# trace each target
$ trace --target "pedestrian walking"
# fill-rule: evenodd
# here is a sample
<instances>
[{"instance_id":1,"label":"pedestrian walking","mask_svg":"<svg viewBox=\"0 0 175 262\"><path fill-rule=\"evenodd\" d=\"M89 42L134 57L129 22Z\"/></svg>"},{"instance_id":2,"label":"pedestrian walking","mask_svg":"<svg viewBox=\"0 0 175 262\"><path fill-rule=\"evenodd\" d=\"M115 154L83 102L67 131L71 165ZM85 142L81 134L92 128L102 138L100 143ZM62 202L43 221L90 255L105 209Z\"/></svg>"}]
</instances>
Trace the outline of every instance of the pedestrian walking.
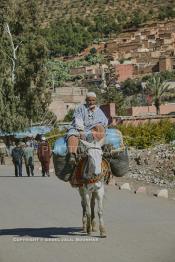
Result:
<instances>
[{"instance_id":1,"label":"pedestrian walking","mask_svg":"<svg viewBox=\"0 0 175 262\"><path fill-rule=\"evenodd\" d=\"M7 149L5 144L3 140L1 138L0 140L0 161L1 165L5 165L5 157L7 154Z\"/></svg>"},{"instance_id":2,"label":"pedestrian walking","mask_svg":"<svg viewBox=\"0 0 175 262\"><path fill-rule=\"evenodd\" d=\"M24 152L22 148L22 146L18 141L16 144L16 147L12 149L12 159L15 169L15 176L18 177L18 176L22 177L22 164L23 160Z\"/></svg>"},{"instance_id":3,"label":"pedestrian walking","mask_svg":"<svg viewBox=\"0 0 175 262\"><path fill-rule=\"evenodd\" d=\"M31 145L30 142L26 142L26 146L23 149L24 154L24 158L26 170L28 176L34 176L34 149Z\"/></svg>"},{"instance_id":4,"label":"pedestrian walking","mask_svg":"<svg viewBox=\"0 0 175 262\"><path fill-rule=\"evenodd\" d=\"M42 176L44 177L45 175L50 176L49 172L49 168L51 155L51 150L50 146L45 137L42 137L41 140L41 142L39 143L37 152L39 161L40 161L42 169Z\"/></svg>"}]
</instances>

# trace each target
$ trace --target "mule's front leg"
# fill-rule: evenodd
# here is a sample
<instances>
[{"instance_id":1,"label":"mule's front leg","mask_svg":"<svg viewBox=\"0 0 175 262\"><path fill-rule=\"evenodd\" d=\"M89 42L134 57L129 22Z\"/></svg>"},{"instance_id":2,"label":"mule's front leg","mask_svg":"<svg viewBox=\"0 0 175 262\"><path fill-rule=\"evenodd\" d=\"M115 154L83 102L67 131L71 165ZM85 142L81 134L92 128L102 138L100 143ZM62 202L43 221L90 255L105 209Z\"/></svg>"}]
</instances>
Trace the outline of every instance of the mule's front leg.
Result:
<instances>
[{"instance_id":1,"label":"mule's front leg","mask_svg":"<svg viewBox=\"0 0 175 262\"><path fill-rule=\"evenodd\" d=\"M81 188L79 188L79 193L81 197L81 204L83 213L82 220L83 228L83 232L86 232L87 223L86 210L86 201L84 195L83 189Z\"/></svg>"},{"instance_id":2,"label":"mule's front leg","mask_svg":"<svg viewBox=\"0 0 175 262\"><path fill-rule=\"evenodd\" d=\"M103 212L103 204L104 190L104 186L102 186L98 192L97 195L98 208L99 224L100 235L101 237L105 237L107 236L106 234L105 225L104 227Z\"/></svg>"},{"instance_id":3,"label":"mule's front leg","mask_svg":"<svg viewBox=\"0 0 175 262\"><path fill-rule=\"evenodd\" d=\"M86 232L87 219L86 214L86 207L85 202L83 199L81 202L83 213L82 221L83 227L83 232Z\"/></svg>"},{"instance_id":4,"label":"mule's front leg","mask_svg":"<svg viewBox=\"0 0 175 262\"><path fill-rule=\"evenodd\" d=\"M87 229L86 227L87 233L88 234L90 235L92 230L91 225L91 198L89 193L87 193L85 194L86 208L87 223Z\"/></svg>"},{"instance_id":5,"label":"mule's front leg","mask_svg":"<svg viewBox=\"0 0 175 262\"><path fill-rule=\"evenodd\" d=\"M96 232L96 228L95 215L95 200L96 196L95 192L92 193L91 202L91 223L92 231L95 232Z\"/></svg>"}]
</instances>

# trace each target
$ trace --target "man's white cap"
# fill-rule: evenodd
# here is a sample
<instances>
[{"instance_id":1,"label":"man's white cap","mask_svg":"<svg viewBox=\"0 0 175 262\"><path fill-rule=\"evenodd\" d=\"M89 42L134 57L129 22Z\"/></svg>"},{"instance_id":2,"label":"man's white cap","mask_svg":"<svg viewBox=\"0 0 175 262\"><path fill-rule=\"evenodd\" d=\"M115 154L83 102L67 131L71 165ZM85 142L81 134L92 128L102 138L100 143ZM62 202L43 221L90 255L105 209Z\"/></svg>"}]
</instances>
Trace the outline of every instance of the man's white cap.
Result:
<instances>
[{"instance_id":1,"label":"man's white cap","mask_svg":"<svg viewBox=\"0 0 175 262\"><path fill-rule=\"evenodd\" d=\"M93 92L88 92L86 95L86 97L95 97L96 99L96 94Z\"/></svg>"},{"instance_id":2,"label":"man's white cap","mask_svg":"<svg viewBox=\"0 0 175 262\"><path fill-rule=\"evenodd\" d=\"M43 135L41 139L43 141L45 141L46 139Z\"/></svg>"}]
</instances>

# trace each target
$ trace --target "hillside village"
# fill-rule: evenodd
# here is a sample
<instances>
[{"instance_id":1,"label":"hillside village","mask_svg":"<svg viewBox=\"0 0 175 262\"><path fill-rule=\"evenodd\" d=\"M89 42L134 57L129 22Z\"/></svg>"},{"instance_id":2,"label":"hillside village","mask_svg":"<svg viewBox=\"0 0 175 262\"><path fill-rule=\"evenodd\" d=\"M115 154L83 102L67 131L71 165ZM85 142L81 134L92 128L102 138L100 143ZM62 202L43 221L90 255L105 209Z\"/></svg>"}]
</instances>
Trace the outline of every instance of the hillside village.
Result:
<instances>
[{"instance_id":1,"label":"hillside village","mask_svg":"<svg viewBox=\"0 0 175 262\"><path fill-rule=\"evenodd\" d=\"M121 82L128 78L132 78L141 76L149 74L156 72L160 72L175 69L175 20L173 21L162 22L151 24L147 24L143 27L135 31L121 33L117 38L106 43L101 43L91 46L96 48L98 52L102 53L109 57L116 70L116 76L118 76L118 81ZM88 75L93 74L96 79L99 75L99 65L95 65L97 66L76 68L72 70L73 74L85 73ZM88 53L89 49L88 49L80 55L80 57L84 56Z\"/></svg>"},{"instance_id":2,"label":"hillside village","mask_svg":"<svg viewBox=\"0 0 175 262\"><path fill-rule=\"evenodd\" d=\"M86 56L89 52L91 48L95 48L97 52L102 54L110 60L110 64L113 66L116 80L119 85L124 81L128 79L137 79L150 74L158 72L171 71L175 69L175 20L170 20L172 21L149 23L151 24L146 24L142 27L136 30L131 30L120 34L117 38L110 41L92 45L81 53L77 57L69 59L76 60ZM75 87L73 82L66 87L57 89L53 96L53 101L50 108L57 114L58 119L62 120L63 118L70 108L74 108L76 104L81 102L84 100L86 93L86 87ZM97 64L89 66L73 67L70 72L72 76L85 75L87 83L96 83L104 81L105 72L108 67L108 64ZM175 106L171 105L170 111L166 109L160 113L165 114L168 112L175 112ZM173 93L175 89L175 82L171 81L170 86ZM142 109L140 112L137 108L137 115L142 114ZM58 110L58 100L60 105ZM151 112L155 113L153 108ZM145 115L145 111L143 108L143 112ZM148 111L150 112L151 106Z\"/></svg>"},{"instance_id":3,"label":"hillside village","mask_svg":"<svg viewBox=\"0 0 175 262\"><path fill-rule=\"evenodd\" d=\"M0 72L1 76L0 95L1 116L0 114L1 130L11 132L15 130L22 130L32 124L41 122L44 116L49 122L56 121L55 113L59 121L63 121L75 106L83 101L88 90L96 91L98 98L99 104L114 102L117 108L116 115L127 116L129 108L135 106L151 106L154 102L155 97L152 90L145 88L145 82L155 76L155 71L163 74L157 74L161 81L171 81L171 93L166 93L167 97L162 97L161 103L175 102L175 94L173 97L173 83L175 75L174 66L174 46L175 2L171 0L125 0L56 0L30 0L26 1L20 0L2 1L0 11L2 19L0 20L1 38L1 63ZM146 96L152 96L148 105ZM109 87L109 81L113 73L113 80ZM150 115L156 113L149 110ZM4 96L4 90L7 91Z\"/></svg>"},{"instance_id":4,"label":"hillside village","mask_svg":"<svg viewBox=\"0 0 175 262\"><path fill-rule=\"evenodd\" d=\"M175 20L170 22L163 23L157 23L151 24L137 30L137 31L122 33L119 38L113 41L109 42L106 46L106 53L110 54L113 60L123 61L123 65L116 65L116 69L119 75L119 81L122 81L129 77L138 77L138 76L155 72L158 72L175 69ZM125 68L125 64L130 64L130 66L126 65L126 70Z\"/></svg>"}]
</instances>

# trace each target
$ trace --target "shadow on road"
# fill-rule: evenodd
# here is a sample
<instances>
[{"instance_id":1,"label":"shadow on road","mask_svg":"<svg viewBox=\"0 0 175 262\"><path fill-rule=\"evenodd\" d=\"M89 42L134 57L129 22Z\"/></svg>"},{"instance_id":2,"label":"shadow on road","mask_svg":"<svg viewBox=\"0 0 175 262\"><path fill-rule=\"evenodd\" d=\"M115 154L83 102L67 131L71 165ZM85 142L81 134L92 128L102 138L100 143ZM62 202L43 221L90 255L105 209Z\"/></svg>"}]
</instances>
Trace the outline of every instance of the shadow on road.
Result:
<instances>
[{"instance_id":1,"label":"shadow on road","mask_svg":"<svg viewBox=\"0 0 175 262\"><path fill-rule=\"evenodd\" d=\"M20 228L8 229L4 229L0 230L0 236L5 236L10 235L8 236L27 237L34 237L49 238L53 238L65 235L66 237L67 235L71 236L75 235L76 236L84 236L85 234L84 232L83 234L82 228L76 227L50 227L48 228Z\"/></svg>"}]
</instances>

